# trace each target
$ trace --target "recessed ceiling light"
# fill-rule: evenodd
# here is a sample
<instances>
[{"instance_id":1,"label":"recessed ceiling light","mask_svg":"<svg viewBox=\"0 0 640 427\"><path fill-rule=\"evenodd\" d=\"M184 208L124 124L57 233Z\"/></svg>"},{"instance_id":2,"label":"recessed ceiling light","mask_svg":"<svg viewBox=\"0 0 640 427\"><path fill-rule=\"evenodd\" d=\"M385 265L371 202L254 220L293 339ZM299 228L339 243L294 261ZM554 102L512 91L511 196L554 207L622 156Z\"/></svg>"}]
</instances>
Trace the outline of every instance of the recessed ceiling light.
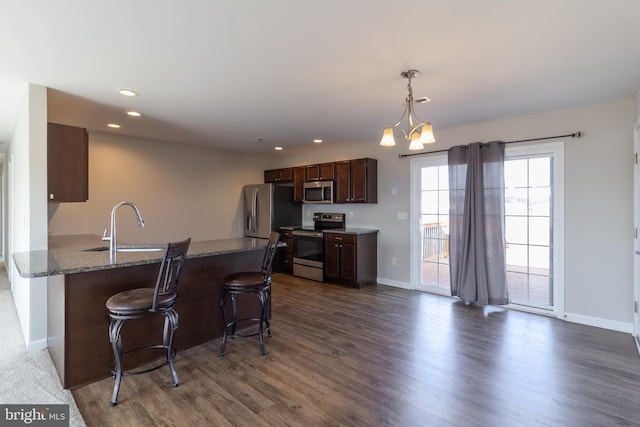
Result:
<instances>
[{"instance_id":1,"label":"recessed ceiling light","mask_svg":"<svg viewBox=\"0 0 640 427\"><path fill-rule=\"evenodd\" d=\"M324 141L321 139L314 139L313 142L316 143L321 143Z\"/></svg>"},{"instance_id":2,"label":"recessed ceiling light","mask_svg":"<svg viewBox=\"0 0 640 427\"><path fill-rule=\"evenodd\" d=\"M280 151L283 150L283 147L279 146L275 146L277 147L274 147L276 151Z\"/></svg>"},{"instance_id":3,"label":"recessed ceiling light","mask_svg":"<svg viewBox=\"0 0 640 427\"><path fill-rule=\"evenodd\" d=\"M132 97L138 96L138 93L132 90L126 89L119 89L118 92L123 95L125 96Z\"/></svg>"},{"instance_id":4,"label":"recessed ceiling light","mask_svg":"<svg viewBox=\"0 0 640 427\"><path fill-rule=\"evenodd\" d=\"M121 127L119 126L121 125L113 123L109 123L107 126L111 128L117 129Z\"/></svg>"},{"instance_id":5,"label":"recessed ceiling light","mask_svg":"<svg viewBox=\"0 0 640 427\"><path fill-rule=\"evenodd\" d=\"M140 117L141 115L141 113L134 111L127 111L127 113L129 116L136 117Z\"/></svg>"}]
</instances>

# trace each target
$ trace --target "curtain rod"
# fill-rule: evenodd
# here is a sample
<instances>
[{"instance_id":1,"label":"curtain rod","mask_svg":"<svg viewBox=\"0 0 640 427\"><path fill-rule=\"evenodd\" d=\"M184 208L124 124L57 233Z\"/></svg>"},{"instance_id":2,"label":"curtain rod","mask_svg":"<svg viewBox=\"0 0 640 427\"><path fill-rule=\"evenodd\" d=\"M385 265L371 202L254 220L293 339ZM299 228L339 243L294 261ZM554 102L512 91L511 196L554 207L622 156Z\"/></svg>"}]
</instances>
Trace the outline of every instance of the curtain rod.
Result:
<instances>
[{"instance_id":1,"label":"curtain rod","mask_svg":"<svg viewBox=\"0 0 640 427\"><path fill-rule=\"evenodd\" d=\"M570 134L553 136L537 138L518 140L502 142L505 144L536 141L543 140L554 139L567 137L576 138L580 138L582 132L578 131ZM440 149L442 150L437 150L425 152L406 154L400 154L398 158L403 158L421 155L431 154L435 153L448 152L448 149Z\"/></svg>"}]
</instances>

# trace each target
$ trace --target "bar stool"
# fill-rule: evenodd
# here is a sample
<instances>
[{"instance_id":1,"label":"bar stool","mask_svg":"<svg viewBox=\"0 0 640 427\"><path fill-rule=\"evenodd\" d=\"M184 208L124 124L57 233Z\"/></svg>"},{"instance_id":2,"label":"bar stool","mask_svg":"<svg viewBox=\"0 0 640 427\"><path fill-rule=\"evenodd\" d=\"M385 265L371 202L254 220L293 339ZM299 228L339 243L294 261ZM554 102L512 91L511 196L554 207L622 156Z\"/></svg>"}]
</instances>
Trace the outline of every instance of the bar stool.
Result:
<instances>
[{"instance_id":1,"label":"bar stool","mask_svg":"<svg viewBox=\"0 0 640 427\"><path fill-rule=\"evenodd\" d=\"M120 386L123 375L133 375L145 373L155 370L168 364L175 388L179 385L177 374L174 365L176 351L173 345L174 334L178 327L178 314L174 308L178 298L177 287L191 238L186 240L167 244L163 260L155 284L155 288L149 287L134 289L121 292L110 297L106 303L110 318L109 335L114 354L114 368L112 372L115 382L110 406L116 406ZM122 328L127 320L151 316L159 313L164 316L163 344L152 345L136 348L123 353L122 347ZM123 372L122 358L126 354L149 348L160 348L166 352L166 361L147 369Z\"/></svg>"},{"instance_id":2,"label":"bar stool","mask_svg":"<svg viewBox=\"0 0 640 427\"><path fill-rule=\"evenodd\" d=\"M220 301L224 331L219 356L224 356L227 337L250 337L258 335L261 348L261 354L266 355L263 333L265 329L269 337L271 337L269 314L269 309L271 293L271 277L273 260L280 234L272 231L265 251L260 271L253 271L235 272L224 277L223 295ZM256 294L260 304L260 318L250 318L238 319L237 304L236 299L239 294ZM236 333L236 327L238 323L244 321L253 321L258 322L258 332L243 334ZM228 297L231 301L232 307L232 318L228 322L225 310L225 303ZM231 328L231 333L227 332Z\"/></svg>"}]
</instances>

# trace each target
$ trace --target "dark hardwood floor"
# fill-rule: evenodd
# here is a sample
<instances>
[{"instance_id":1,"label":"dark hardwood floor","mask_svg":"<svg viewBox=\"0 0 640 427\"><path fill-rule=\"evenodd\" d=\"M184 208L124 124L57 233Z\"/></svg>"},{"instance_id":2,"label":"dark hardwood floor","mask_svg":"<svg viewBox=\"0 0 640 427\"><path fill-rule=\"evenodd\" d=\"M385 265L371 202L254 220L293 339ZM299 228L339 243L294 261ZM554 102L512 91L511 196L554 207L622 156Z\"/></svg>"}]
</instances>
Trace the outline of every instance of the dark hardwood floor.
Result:
<instances>
[{"instance_id":1,"label":"dark hardwood floor","mask_svg":"<svg viewBox=\"0 0 640 427\"><path fill-rule=\"evenodd\" d=\"M218 357L220 339L178 354L176 366L181 386L172 389L168 368L123 379L118 407L108 406L114 380L107 379L72 391L87 426L165 425L176 426L586 426L640 425L640 358L631 335L571 323L522 312L468 305L449 298L377 285L358 290L314 282L282 275L274 275L272 310L272 338L266 339L267 355L261 357L257 338L229 340L225 357Z\"/></svg>"}]
</instances>

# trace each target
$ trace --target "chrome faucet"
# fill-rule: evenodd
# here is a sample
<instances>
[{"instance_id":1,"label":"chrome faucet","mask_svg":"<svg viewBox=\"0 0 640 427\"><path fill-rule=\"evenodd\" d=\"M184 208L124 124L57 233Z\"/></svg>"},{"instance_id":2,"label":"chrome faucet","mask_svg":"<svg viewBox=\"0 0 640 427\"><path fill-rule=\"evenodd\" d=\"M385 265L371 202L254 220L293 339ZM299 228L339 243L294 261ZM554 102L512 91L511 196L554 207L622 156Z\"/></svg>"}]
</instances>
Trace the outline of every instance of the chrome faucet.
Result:
<instances>
[{"instance_id":1,"label":"chrome faucet","mask_svg":"<svg viewBox=\"0 0 640 427\"><path fill-rule=\"evenodd\" d=\"M117 244L116 217L116 213L119 208L124 205L130 206L134 211L136 215L138 227L144 227L144 222L138 209L132 202L122 201L114 206L111 212L110 219L110 236L106 235L107 231L106 228L102 238L105 242L107 239L110 243L109 247L110 249L110 262L115 262L116 258L117 248Z\"/></svg>"}]
</instances>

